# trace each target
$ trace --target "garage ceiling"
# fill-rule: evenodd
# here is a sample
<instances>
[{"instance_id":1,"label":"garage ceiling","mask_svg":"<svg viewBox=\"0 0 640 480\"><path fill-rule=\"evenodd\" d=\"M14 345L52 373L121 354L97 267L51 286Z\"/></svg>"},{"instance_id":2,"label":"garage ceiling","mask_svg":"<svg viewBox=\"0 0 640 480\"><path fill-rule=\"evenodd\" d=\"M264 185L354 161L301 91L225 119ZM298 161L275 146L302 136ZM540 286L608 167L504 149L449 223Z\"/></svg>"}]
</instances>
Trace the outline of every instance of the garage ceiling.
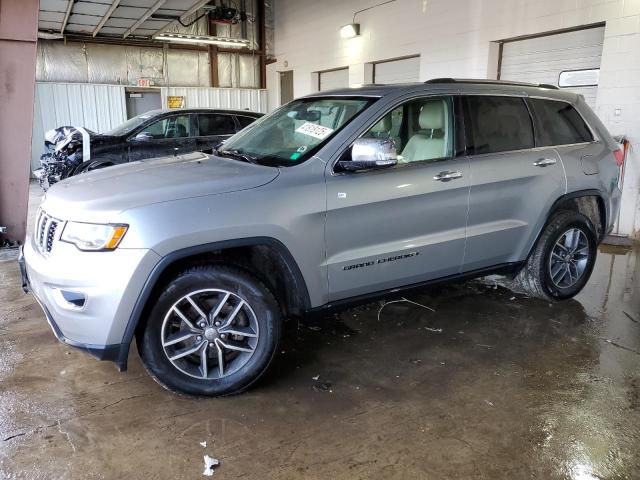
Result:
<instances>
[{"instance_id":1,"label":"garage ceiling","mask_svg":"<svg viewBox=\"0 0 640 480\"><path fill-rule=\"evenodd\" d=\"M147 39L164 30L177 20L155 19L152 15L167 15L175 17L185 17L193 13L211 0L40 0L39 23L39 30L47 33L86 35L101 38L143 38Z\"/></svg>"}]
</instances>

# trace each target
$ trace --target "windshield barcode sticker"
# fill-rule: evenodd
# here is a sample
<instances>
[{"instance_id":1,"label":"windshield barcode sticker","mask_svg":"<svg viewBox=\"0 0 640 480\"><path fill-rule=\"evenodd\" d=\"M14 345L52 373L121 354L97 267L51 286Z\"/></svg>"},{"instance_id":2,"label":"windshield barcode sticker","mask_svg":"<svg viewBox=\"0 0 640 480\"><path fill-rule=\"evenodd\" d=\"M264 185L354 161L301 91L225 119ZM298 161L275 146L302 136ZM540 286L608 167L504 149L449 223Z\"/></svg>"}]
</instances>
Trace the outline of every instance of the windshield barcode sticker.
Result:
<instances>
[{"instance_id":1,"label":"windshield barcode sticker","mask_svg":"<svg viewBox=\"0 0 640 480\"><path fill-rule=\"evenodd\" d=\"M330 135L334 130L330 128L320 125L308 122L296 129L296 133L297 132L319 139L323 139Z\"/></svg>"}]
</instances>

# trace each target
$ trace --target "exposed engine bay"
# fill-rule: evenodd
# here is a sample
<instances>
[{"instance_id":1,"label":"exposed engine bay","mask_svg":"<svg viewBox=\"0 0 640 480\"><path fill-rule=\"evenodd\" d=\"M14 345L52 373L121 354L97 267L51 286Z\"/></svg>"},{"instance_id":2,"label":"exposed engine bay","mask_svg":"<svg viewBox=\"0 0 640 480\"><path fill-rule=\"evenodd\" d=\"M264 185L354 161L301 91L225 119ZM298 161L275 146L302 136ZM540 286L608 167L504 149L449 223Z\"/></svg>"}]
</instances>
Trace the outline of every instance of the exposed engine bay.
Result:
<instances>
[{"instance_id":1,"label":"exposed engine bay","mask_svg":"<svg viewBox=\"0 0 640 480\"><path fill-rule=\"evenodd\" d=\"M65 126L45 132L45 149L40 158L41 167L33 172L42 188L46 191L51 185L76 173L83 162L89 160L89 145L91 132L81 127Z\"/></svg>"}]
</instances>

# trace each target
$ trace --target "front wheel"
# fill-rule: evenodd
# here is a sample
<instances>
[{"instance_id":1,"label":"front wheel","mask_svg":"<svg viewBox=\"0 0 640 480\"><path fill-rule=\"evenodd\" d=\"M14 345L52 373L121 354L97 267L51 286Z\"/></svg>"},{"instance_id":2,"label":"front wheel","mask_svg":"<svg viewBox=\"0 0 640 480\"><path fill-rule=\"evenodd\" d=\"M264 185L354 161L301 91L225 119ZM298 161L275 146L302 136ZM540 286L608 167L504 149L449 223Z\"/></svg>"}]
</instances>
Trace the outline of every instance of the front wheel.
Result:
<instances>
[{"instance_id":1,"label":"front wheel","mask_svg":"<svg viewBox=\"0 0 640 480\"><path fill-rule=\"evenodd\" d=\"M514 280L516 287L520 287L533 296L549 300L561 300L571 298L580 292L590 277L595 263L597 252L597 238L594 226L586 216L574 211L561 211L554 215L548 223L526 263Z\"/></svg>"},{"instance_id":2,"label":"front wheel","mask_svg":"<svg viewBox=\"0 0 640 480\"><path fill-rule=\"evenodd\" d=\"M198 395L219 396L240 392L254 383L267 368L277 349L281 330L281 316L276 300L268 289L258 280L242 270L220 265L190 267L168 284L153 308L141 336L141 354L143 362L156 381L172 390Z\"/></svg>"}]
</instances>

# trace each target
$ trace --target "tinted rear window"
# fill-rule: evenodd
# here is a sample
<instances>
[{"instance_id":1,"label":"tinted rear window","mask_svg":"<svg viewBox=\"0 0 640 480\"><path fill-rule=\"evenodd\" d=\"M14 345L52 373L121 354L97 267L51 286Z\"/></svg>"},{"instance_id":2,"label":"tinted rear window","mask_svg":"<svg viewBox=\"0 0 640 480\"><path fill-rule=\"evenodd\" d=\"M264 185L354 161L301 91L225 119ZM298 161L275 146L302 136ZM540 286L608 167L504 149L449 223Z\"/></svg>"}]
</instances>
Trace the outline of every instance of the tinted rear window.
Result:
<instances>
[{"instance_id":1,"label":"tinted rear window","mask_svg":"<svg viewBox=\"0 0 640 480\"><path fill-rule=\"evenodd\" d=\"M534 140L532 122L527 107L522 98L514 97L470 96L465 98L466 108L467 138L469 154L480 154L534 148Z\"/></svg>"},{"instance_id":2,"label":"tinted rear window","mask_svg":"<svg viewBox=\"0 0 640 480\"><path fill-rule=\"evenodd\" d=\"M573 106L567 103L559 101L536 99L529 99L536 122L536 142L538 146L564 145L592 141L593 137L588 127L580 115Z\"/></svg>"},{"instance_id":3,"label":"tinted rear window","mask_svg":"<svg viewBox=\"0 0 640 480\"><path fill-rule=\"evenodd\" d=\"M241 116L237 116L238 121L240 125L240 128L244 128L254 122L256 119L252 117Z\"/></svg>"},{"instance_id":4,"label":"tinted rear window","mask_svg":"<svg viewBox=\"0 0 640 480\"><path fill-rule=\"evenodd\" d=\"M221 114L198 114L199 124L199 132L200 136L226 135L235 133L235 124L232 116Z\"/></svg>"}]
</instances>

